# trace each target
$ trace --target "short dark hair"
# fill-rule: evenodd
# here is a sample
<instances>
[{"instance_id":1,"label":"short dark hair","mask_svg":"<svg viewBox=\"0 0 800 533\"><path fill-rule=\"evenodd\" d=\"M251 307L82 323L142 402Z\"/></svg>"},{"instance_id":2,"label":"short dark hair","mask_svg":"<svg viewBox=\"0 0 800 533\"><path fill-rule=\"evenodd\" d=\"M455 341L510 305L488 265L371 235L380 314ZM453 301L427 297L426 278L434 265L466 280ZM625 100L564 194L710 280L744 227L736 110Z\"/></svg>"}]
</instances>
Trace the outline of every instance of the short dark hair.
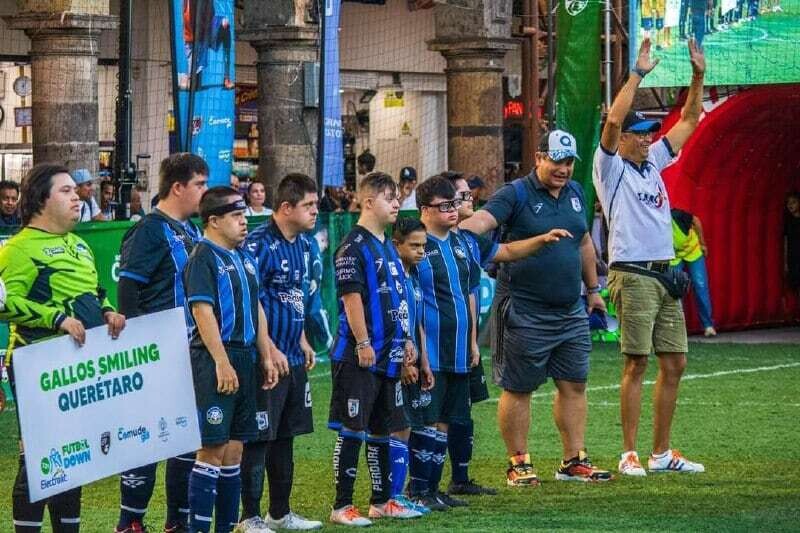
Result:
<instances>
[{"instance_id":1,"label":"short dark hair","mask_svg":"<svg viewBox=\"0 0 800 533\"><path fill-rule=\"evenodd\" d=\"M28 225L33 217L41 212L50 196L50 191L52 187L52 178L56 175L62 173L70 174L68 170L64 165L49 163L41 163L36 165L26 174L21 183L19 208L21 218L23 225Z\"/></svg>"},{"instance_id":2,"label":"short dark hair","mask_svg":"<svg viewBox=\"0 0 800 533\"><path fill-rule=\"evenodd\" d=\"M359 185L359 191L368 192L375 194L379 194L387 189L396 194L398 189L398 185L390 175L382 172L372 172L362 179Z\"/></svg>"},{"instance_id":3,"label":"short dark hair","mask_svg":"<svg viewBox=\"0 0 800 533\"><path fill-rule=\"evenodd\" d=\"M459 172L453 171L445 171L438 175L444 178L453 183L459 180L465 179L464 174Z\"/></svg>"},{"instance_id":4,"label":"short dark hair","mask_svg":"<svg viewBox=\"0 0 800 533\"><path fill-rule=\"evenodd\" d=\"M103 180L100 184L100 190L102 191L105 187L109 186L113 188L112 189L114 188L114 184L112 181L108 180Z\"/></svg>"},{"instance_id":5,"label":"short dark hair","mask_svg":"<svg viewBox=\"0 0 800 533\"><path fill-rule=\"evenodd\" d=\"M178 183L185 185L197 174L205 176L209 176L209 168L205 161L199 156L195 154L183 152L173 154L162 160L159 171L159 181L158 198L162 200L168 197L173 184Z\"/></svg>"},{"instance_id":6,"label":"short dark hair","mask_svg":"<svg viewBox=\"0 0 800 533\"><path fill-rule=\"evenodd\" d=\"M317 183L307 175L300 173L289 173L280 181L275 195L273 208L276 212L284 202L288 202L290 206L295 207L298 203L302 201L306 194L313 194L318 192Z\"/></svg>"},{"instance_id":7,"label":"short dark hair","mask_svg":"<svg viewBox=\"0 0 800 533\"><path fill-rule=\"evenodd\" d=\"M362 152L357 158L357 163L365 168L367 172L372 172L376 164L376 159L374 155L367 149Z\"/></svg>"},{"instance_id":8,"label":"short dark hair","mask_svg":"<svg viewBox=\"0 0 800 533\"><path fill-rule=\"evenodd\" d=\"M7 180L4 180L0 181L0 191L3 191L8 189L12 189L19 193L20 189L20 187L18 183L13 181Z\"/></svg>"},{"instance_id":9,"label":"short dark hair","mask_svg":"<svg viewBox=\"0 0 800 533\"><path fill-rule=\"evenodd\" d=\"M199 206L199 213L204 225L207 224L212 212L220 207L231 203L229 199L233 197L241 198L241 194L235 189L229 186L217 186L206 190L201 198Z\"/></svg>"},{"instance_id":10,"label":"short dark hair","mask_svg":"<svg viewBox=\"0 0 800 533\"><path fill-rule=\"evenodd\" d=\"M416 200L418 209L430 204L434 198L439 197L448 200L454 199L456 194L456 190L452 182L448 179L440 175L436 175L428 179L419 185L416 190Z\"/></svg>"},{"instance_id":11,"label":"short dark hair","mask_svg":"<svg viewBox=\"0 0 800 533\"><path fill-rule=\"evenodd\" d=\"M426 227L419 219L412 217L399 217L393 227L392 238L401 243L405 242L409 235L417 231L426 231Z\"/></svg>"}]
</instances>

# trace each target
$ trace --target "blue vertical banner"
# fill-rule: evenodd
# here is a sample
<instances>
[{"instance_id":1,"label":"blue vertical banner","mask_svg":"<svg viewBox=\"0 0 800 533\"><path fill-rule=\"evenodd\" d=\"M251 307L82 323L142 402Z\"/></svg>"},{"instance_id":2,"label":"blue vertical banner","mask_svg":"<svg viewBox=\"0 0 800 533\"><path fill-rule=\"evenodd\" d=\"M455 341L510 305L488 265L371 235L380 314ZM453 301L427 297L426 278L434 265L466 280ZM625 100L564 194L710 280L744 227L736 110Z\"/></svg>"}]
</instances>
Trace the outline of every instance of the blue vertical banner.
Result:
<instances>
[{"instance_id":1,"label":"blue vertical banner","mask_svg":"<svg viewBox=\"0 0 800 533\"><path fill-rule=\"evenodd\" d=\"M324 43L321 54L321 59L323 74L323 92L321 116L323 121L323 138L322 179L323 185L341 187L344 183L343 126L342 128L339 64L339 26L341 7L341 0L325 0L324 25Z\"/></svg>"},{"instance_id":2,"label":"blue vertical banner","mask_svg":"<svg viewBox=\"0 0 800 533\"><path fill-rule=\"evenodd\" d=\"M179 150L195 153L206 161L210 169L209 186L229 184L232 167L235 107L235 63L234 0L171 0L170 14L173 75L173 91L176 137Z\"/></svg>"}]
</instances>

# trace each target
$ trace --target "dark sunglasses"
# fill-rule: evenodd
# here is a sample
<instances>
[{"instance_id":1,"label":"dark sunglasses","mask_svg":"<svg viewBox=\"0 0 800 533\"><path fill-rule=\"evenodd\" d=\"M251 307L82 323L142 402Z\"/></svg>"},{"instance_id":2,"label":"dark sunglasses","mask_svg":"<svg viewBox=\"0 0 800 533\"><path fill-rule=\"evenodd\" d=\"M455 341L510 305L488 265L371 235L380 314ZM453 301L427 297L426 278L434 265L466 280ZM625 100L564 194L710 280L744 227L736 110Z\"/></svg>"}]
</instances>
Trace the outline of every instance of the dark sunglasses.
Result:
<instances>
[{"instance_id":1,"label":"dark sunglasses","mask_svg":"<svg viewBox=\"0 0 800 533\"><path fill-rule=\"evenodd\" d=\"M446 213L451 211L456 210L461 207L462 201L459 199L455 199L453 200L440 202L436 204L427 204L426 207L434 208L438 208L439 212Z\"/></svg>"}]
</instances>

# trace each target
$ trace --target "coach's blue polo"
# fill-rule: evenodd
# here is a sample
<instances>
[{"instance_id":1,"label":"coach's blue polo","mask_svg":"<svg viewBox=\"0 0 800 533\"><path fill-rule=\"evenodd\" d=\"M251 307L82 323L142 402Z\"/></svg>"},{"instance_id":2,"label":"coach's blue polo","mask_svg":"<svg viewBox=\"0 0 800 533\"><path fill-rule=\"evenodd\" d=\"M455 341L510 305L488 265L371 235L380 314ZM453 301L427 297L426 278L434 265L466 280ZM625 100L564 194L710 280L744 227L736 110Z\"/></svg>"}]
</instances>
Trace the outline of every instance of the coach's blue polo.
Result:
<instances>
[{"instance_id":1,"label":"coach's blue polo","mask_svg":"<svg viewBox=\"0 0 800 533\"><path fill-rule=\"evenodd\" d=\"M586 209L583 191L578 183L570 180L555 198L539 180L534 172L520 179L527 194L522 194L511 182L499 190L484 207L497 221L499 225L507 227L508 242L543 234L557 228L568 230L573 236L548 245L532 256L503 267L503 272L510 277L511 294L516 310L522 313L534 313L545 308L559 307L568 310L580 305L582 270L580 244L588 229L586 218Z\"/></svg>"}]
</instances>

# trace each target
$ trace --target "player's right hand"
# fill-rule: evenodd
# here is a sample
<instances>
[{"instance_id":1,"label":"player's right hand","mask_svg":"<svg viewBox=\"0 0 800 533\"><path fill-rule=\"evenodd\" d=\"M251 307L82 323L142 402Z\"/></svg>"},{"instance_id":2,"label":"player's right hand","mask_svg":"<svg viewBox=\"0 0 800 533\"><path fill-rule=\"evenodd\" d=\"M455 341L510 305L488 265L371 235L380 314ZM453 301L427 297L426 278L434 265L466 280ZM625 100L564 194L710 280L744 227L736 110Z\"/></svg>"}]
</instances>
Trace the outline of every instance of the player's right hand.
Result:
<instances>
[{"instance_id":1,"label":"player's right hand","mask_svg":"<svg viewBox=\"0 0 800 533\"><path fill-rule=\"evenodd\" d=\"M401 383L404 385L408 385L417 382L419 376L417 368L414 366L406 366L404 365L401 370Z\"/></svg>"},{"instance_id":2,"label":"player's right hand","mask_svg":"<svg viewBox=\"0 0 800 533\"><path fill-rule=\"evenodd\" d=\"M223 394L233 394L237 392L239 387L238 377L235 370L228 360L216 363L217 391Z\"/></svg>"},{"instance_id":3,"label":"player's right hand","mask_svg":"<svg viewBox=\"0 0 800 533\"><path fill-rule=\"evenodd\" d=\"M84 346L86 334L83 324L78 320L71 317L67 317L62 322L59 329L72 337L79 346Z\"/></svg>"},{"instance_id":4,"label":"player's right hand","mask_svg":"<svg viewBox=\"0 0 800 533\"><path fill-rule=\"evenodd\" d=\"M275 347L273 347L272 350L271 360L279 375L281 377L288 375L290 370L287 358L285 354Z\"/></svg>"},{"instance_id":5,"label":"player's right hand","mask_svg":"<svg viewBox=\"0 0 800 533\"><path fill-rule=\"evenodd\" d=\"M374 365L376 360L375 352L372 346L366 346L357 351L357 353L359 366L363 368L368 368Z\"/></svg>"},{"instance_id":6,"label":"player's right hand","mask_svg":"<svg viewBox=\"0 0 800 533\"><path fill-rule=\"evenodd\" d=\"M562 238L572 238L573 236L570 232L564 229L557 229L549 230L549 232L542 235L542 238L545 244L548 244L558 242Z\"/></svg>"},{"instance_id":7,"label":"player's right hand","mask_svg":"<svg viewBox=\"0 0 800 533\"><path fill-rule=\"evenodd\" d=\"M274 388L277 384L279 380L278 372L271 358L262 358L262 370L264 378L262 388L264 390L269 390Z\"/></svg>"},{"instance_id":8,"label":"player's right hand","mask_svg":"<svg viewBox=\"0 0 800 533\"><path fill-rule=\"evenodd\" d=\"M422 390L426 391L430 390L434 387L435 383L435 378L433 373L429 365L423 365L420 370L420 377L419 379Z\"/></svg>"}]
</instances>

